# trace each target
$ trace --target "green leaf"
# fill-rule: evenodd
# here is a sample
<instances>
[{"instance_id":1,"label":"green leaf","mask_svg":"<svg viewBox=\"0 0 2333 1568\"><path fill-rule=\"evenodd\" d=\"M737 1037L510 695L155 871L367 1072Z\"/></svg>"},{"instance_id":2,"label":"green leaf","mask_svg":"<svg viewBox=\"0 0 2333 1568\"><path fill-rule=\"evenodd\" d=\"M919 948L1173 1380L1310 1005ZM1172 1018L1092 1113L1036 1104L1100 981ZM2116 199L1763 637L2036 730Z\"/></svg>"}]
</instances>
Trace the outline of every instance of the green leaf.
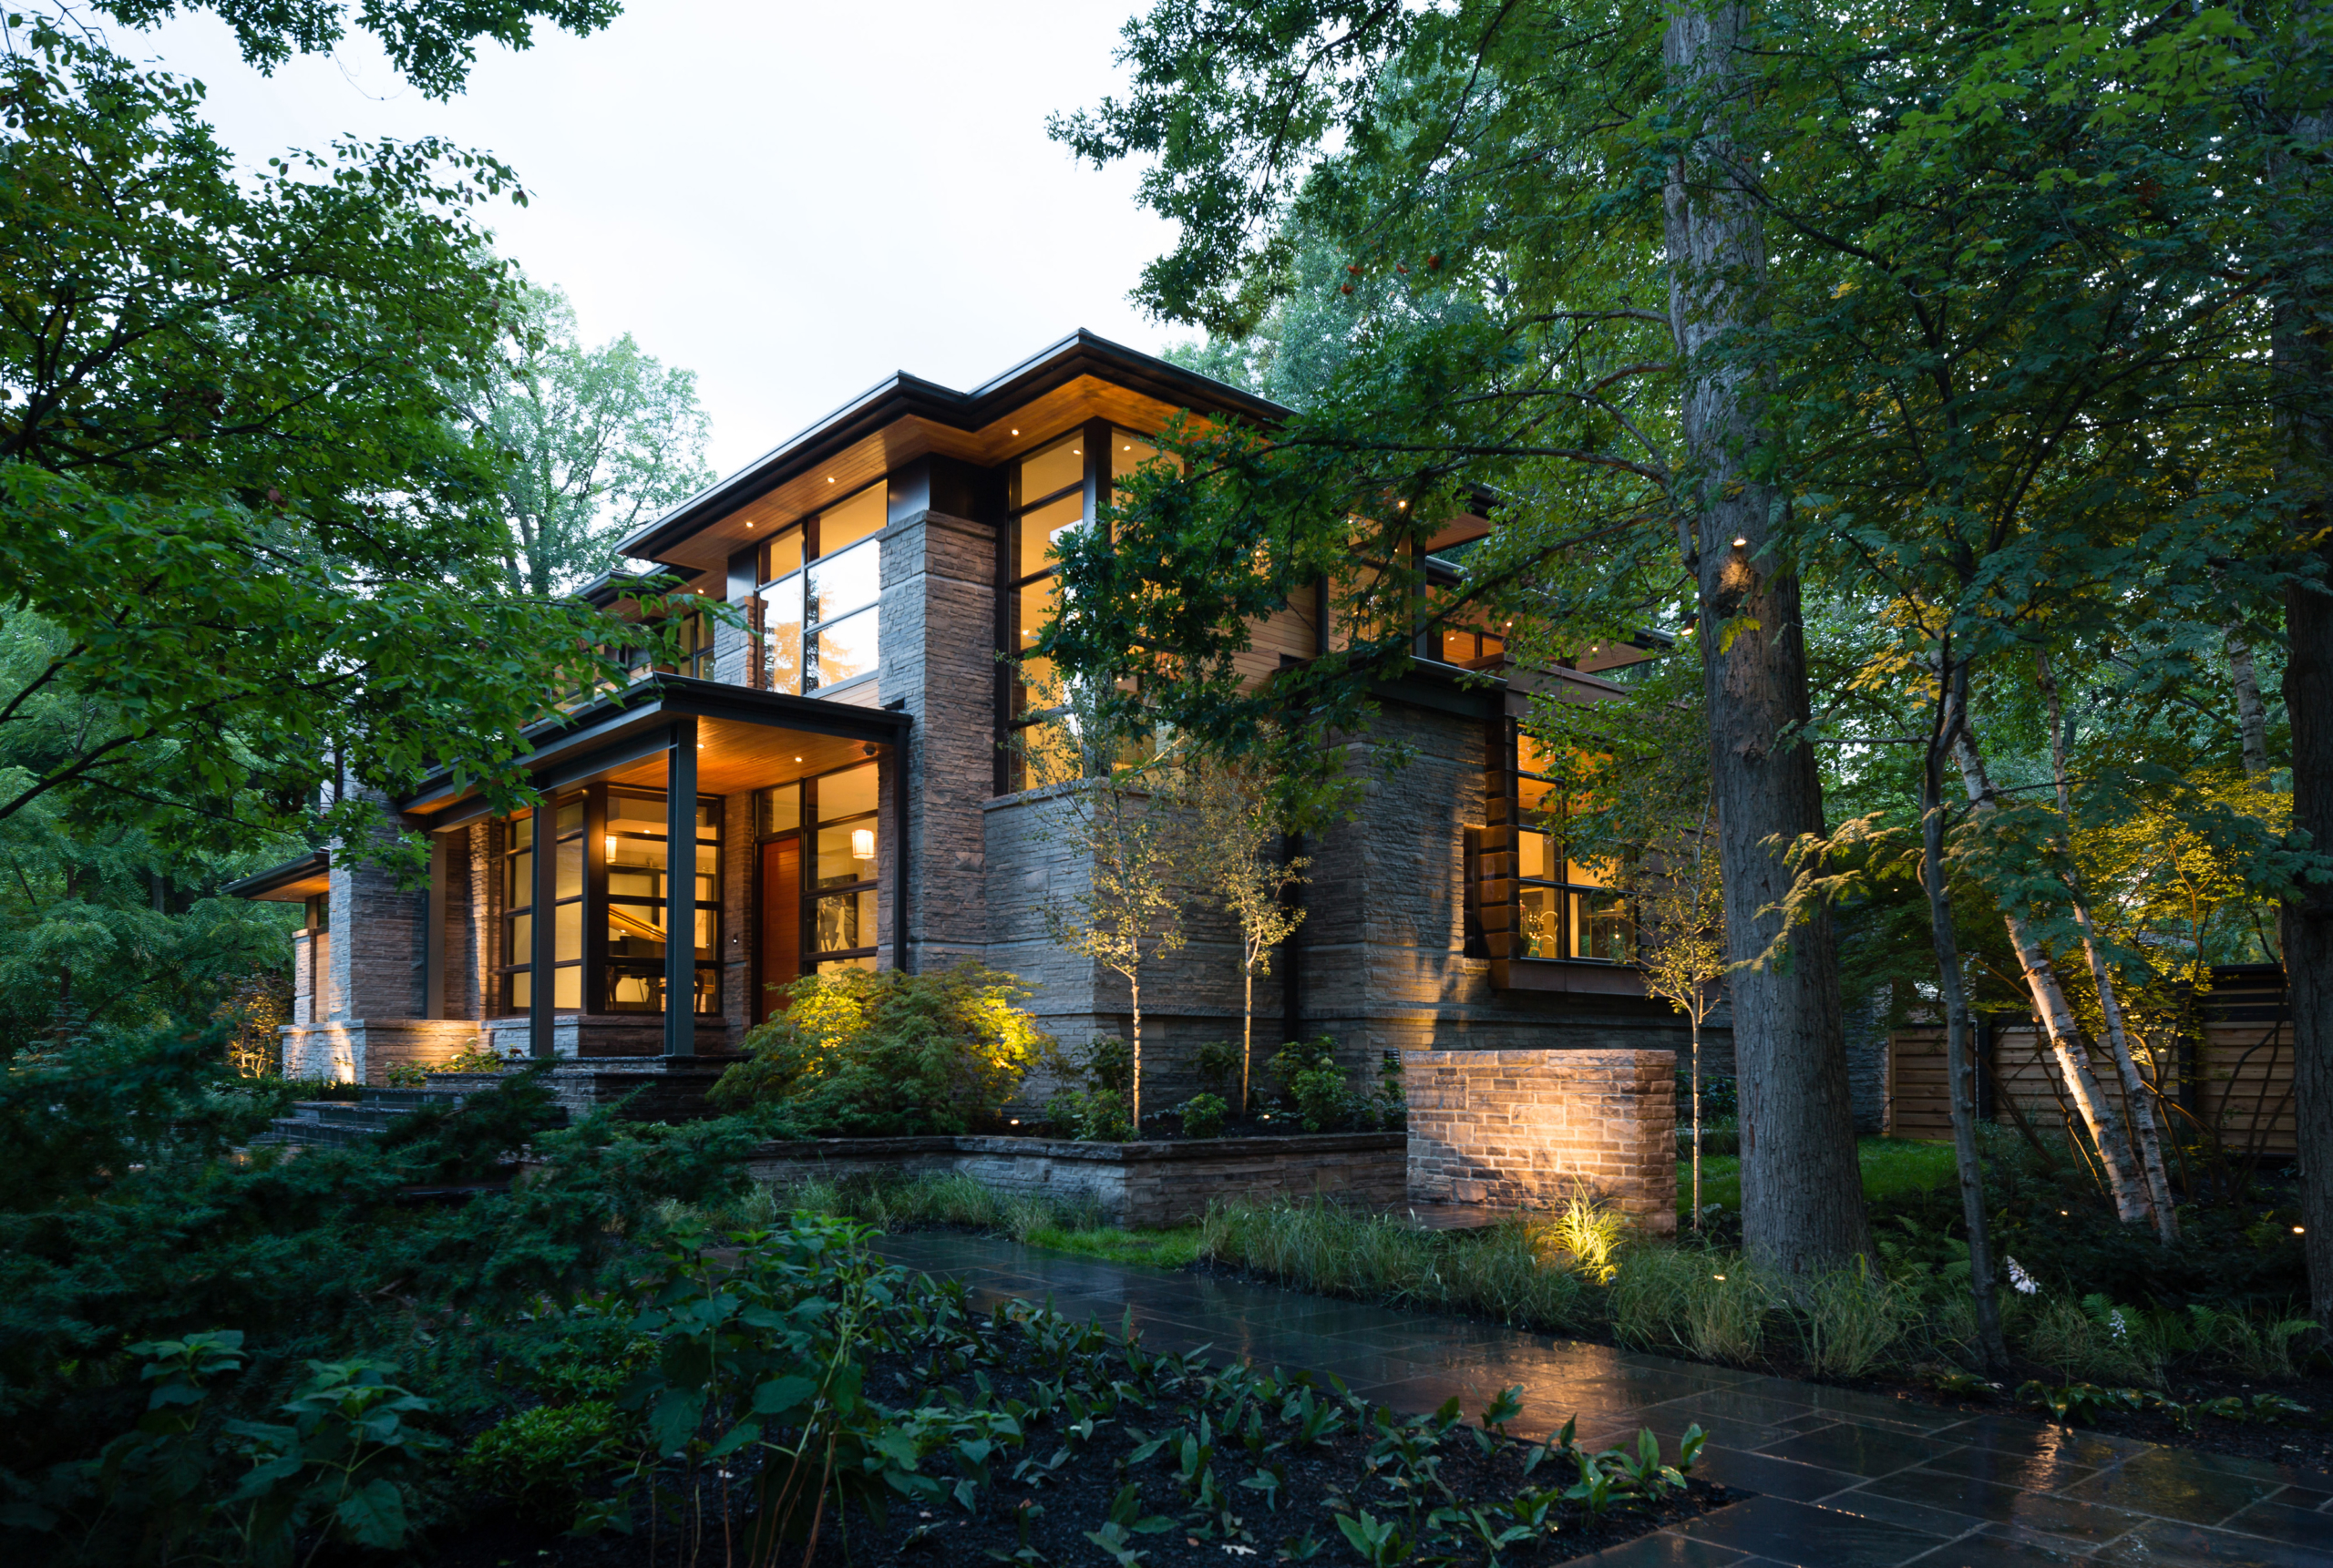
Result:
<instances>
[{"instance_id":1,"label":"green leaf","mask_svg":"<svg viewBox=\"0 0 2333 1568\"><path fill-rule=\"evenodd\" d=\"M399 1490L388 1481L375 1479L341 1501L334 1516L342 1528L355 1543L382 1550L395 1549L404 1543L406 1519Z\"/></svg>"}]
</instances>

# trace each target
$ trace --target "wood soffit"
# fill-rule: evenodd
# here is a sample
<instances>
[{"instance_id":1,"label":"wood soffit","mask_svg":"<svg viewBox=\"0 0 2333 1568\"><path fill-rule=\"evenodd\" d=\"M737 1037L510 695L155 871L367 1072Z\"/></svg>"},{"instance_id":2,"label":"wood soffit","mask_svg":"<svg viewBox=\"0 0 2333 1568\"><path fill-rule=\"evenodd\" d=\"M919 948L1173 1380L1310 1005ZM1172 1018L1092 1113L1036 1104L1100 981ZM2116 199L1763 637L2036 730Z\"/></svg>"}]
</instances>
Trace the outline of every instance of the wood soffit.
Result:
<instances>
[{"instance_id":1,"label":"wood soffit","mask_svg":"<svg viewBox=\"0 0 2333 1568\"><path fill-rule=\"evenodd\" d=\"M724 796L745 793L838 769L884 754L889 749L874 743L713 720L698 721L697 791L702 795ZM661 790L666 784L666 759L660 753L607 774L609 783Z\"/></svg>"},{"instance_id":2,"label":"wood soffit","mask_svg":"<svg viewBox=\"0 0 2333 1568\"><path fill-rule=\"evenodd\" d=\"M1090 419L1103 418L1146 436L1159 430L1177 411L1177 406L1087 373L1030 400L975 428L961 429L923 415L905 414L664 548L657 559L668 564L707 571L723 571L731 554L755 546L786 525L848 496L919 457L933 455L955 458L982 468L996 467Z\"/></svg>"}]
</instances>

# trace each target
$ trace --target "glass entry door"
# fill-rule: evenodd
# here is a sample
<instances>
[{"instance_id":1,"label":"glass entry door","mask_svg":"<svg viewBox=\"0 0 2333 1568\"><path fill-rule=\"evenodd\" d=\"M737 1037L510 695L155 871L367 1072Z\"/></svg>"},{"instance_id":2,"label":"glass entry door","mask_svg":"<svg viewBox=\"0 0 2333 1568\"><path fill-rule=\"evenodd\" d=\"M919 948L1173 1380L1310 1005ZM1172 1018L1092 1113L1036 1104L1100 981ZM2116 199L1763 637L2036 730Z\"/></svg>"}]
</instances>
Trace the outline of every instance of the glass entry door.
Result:
<instances>
[{"instance_id":1,"label":"glass entry door","mask_svg":"<svg viewBox=\"0 0 2333 1568\"><path fill-rule=\"evenodd\" d=\"M784 1007L782 989L799 978L801 971L802 933L801 839L791 835L760 845L759 890L760 974L753 1016L755 1023L763 1022Z\"/></svg>"}]
</instances>

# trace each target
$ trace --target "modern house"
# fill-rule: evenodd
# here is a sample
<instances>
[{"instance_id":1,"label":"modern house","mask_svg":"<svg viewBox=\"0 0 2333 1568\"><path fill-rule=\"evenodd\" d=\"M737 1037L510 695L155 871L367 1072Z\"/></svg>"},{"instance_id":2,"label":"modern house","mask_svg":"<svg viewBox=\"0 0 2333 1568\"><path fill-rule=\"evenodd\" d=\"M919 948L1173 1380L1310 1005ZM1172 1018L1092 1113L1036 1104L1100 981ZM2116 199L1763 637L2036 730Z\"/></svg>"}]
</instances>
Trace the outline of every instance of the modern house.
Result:
<instances>
[{"instance_id":1,"label":"modern house","mask_svg":"<svg viewBox=\"0 0 2333 1568\"><path fill-rule=\"evenodd\" d=\"M622 547L740 610L744 628L702 617L684 668L658 670L538 724L527 764L548 805L505 818L449 777L392 804L432 845L428 886L408 889L354 857L324 852L237 885L247 897L305 901L293 1022L284 1031L286 1071L379 1081L396 1062L431 1062L478 1044L544 1056L689 1058L732 1051L771 1008L772 987L846 966L925 968L974 957L1034 985L1033 1009L1064 1044L1125 1030L1124 985L1047 940L1043 910L1082 871L1039 827L1049 795L1019 790L1009 739L1026 719L1028 678L1019 655L1053 610L1047 542L1084 519L1175 413L1270 423L1286 412L1231 387L1079 332L969 394L896 374L639 532ZM1516 725L1530 683L1586 702L1619 690L1595 671L1644 656L1618 647L1569 670L1514 670L1493 635L1449 631L1386 693L1381 730L1358 744L1404 743L1415 759L1363 796L1359 818L1309 844L1308 917L1259 992L1259 1040L1331 1035L1356 1067L1395 1047L1682 1047L1676 1015L1643 995L1622 910L1532 815L1549 789ZM1193 941L1144 987L1156 1103L1171 1104L1197 1043L1238 1035L1241 985L1231 931L1197 918ZM1335 630L1299 605L1256 629L1258 671L1325 651ZM1467 517L1434 542L1453 548L1492 526Z\"/></svg>"}]
</instances>

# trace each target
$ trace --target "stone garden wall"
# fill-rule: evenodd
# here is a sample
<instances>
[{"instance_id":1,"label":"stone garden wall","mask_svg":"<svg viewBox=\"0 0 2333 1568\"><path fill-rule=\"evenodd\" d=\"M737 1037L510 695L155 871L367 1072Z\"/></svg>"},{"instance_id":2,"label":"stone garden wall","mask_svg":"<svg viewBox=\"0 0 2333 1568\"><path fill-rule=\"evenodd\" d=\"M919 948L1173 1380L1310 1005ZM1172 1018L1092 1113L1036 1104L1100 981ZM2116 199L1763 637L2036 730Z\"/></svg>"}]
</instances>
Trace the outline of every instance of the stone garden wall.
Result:
<instances>
[{"instance_id":1,"label":"stone garden wall","mask_svg":"<svg viewBox=\"0 0 2333 1568\"><path fill-rule=\"evenodd\" d=\"M1675 1233L1676 1173L1674 1053L1665 1050L1404 1050L1403 1060L1409 1107L1408 1195L1412 1201L1539 1208L1561 1204L1579 1184L1652 1234Z\"/></svg>"},{"instance_id":2,"label":"stone garden wall","mask_svg":"<svg viewBox=\"0 0 2333 1568\"><path fill-rule=\"evenodd\" d=\"M1047 1196L1066 1203L1091 1202L1106 1223L1134 1229L1188 1224L1203 1215L1209 1203L1240 1197L1303 1199L1318 1196L1373 1210L1401 1205L1406 1186L1405 1138L1400 1132L1163 1143L1106 1143L984 1135L866 1140L825 1140L761 1145L749 1159L754 1178L783 1185L806 1179L959 1172L1007 1196Z\"/></svg>"}]
</instances>

